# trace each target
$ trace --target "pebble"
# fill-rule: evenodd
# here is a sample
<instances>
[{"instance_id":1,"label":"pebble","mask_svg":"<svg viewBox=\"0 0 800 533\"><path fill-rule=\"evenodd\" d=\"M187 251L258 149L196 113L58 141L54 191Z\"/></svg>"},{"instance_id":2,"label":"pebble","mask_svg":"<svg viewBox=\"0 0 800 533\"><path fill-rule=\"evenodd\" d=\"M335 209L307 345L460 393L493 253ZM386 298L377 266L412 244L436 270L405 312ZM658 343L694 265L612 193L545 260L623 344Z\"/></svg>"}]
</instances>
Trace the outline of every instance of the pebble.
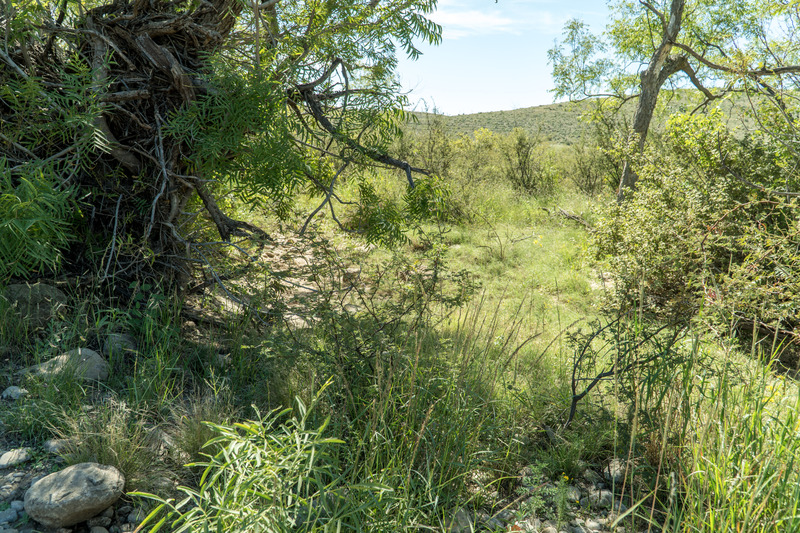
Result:
<instances>
[{"instance_id":1,"label":"pebble","mask_svg":"<svg viewBox=\"0 0 800 533\"><path fill-rule=\"evenodd\" d=\"M587 529L597 531L602 529L602 527L603 527L601 523L595 520L590 519L586 521L585 525Z\"/></svg>"},{"instance_id":2,"label":"pebble","mask_svg":"<svg viewBox=\"0 0 800 533\"><path fill-rule=\"evenodd\" d=\"M130 513L128 514L127 518L127 522L136 525L140 524L144 520L147 515L142 509L135 509Z\"/></svg>"},{"instance_id":3,"label":"pebble","mask_svg":"<svg viewBox=\"0 0 800 533\"><path fill-rule=\"evenodd\" d=\"M24 501L20 500L15 500L10 503L10 508L15 510L15 511L19 512L24 510Z\"/></svg>"},{"instance_id":4,"label":"pebble","mask_svg":"<svg viewBox=\"0 0 800 533\"><path fill-rule=\"evenodd\" d=\"M60 454L68 448L70 444L70 439L48 439L43 443L43 447L46 452L53 454Z\"/></svg>"},{"instance_id":5,"label":"pebble","mask_svg":"<svg viewBox=\"0 0 800 533\"><path fill-rule=\"evenodd\" d=\"M110 526L112 522L112 518L107 516L97 516L87 520L87 526L91 528L96 527L102 527L106 528Z\"/></svg>"},{"instance_id":6,"label":"pebble","mask_svg":"<svg viewBox=\"0 0 800 533\"><path fill-rule=\"evenodd\" d=\"M19 448L7 452L0 456L0 469L8 468L29 461L31 458L30 448Z\"/></svg>"},{"instance_id":7,"label":"pebble","mask_svg":"<svg viewBox=\"0 0 800 533\"><path fill-rule=\"evenodd\" d=\"M90 528L90 533L109 533L109 532L105 527L99 526L94 526Z\"/></svg>"},{"instance_id":8,"label":"pebble","mask_svg":"<svg viewBox=\"0 0 800 533\"><path fill-rule=\"evenodd\" d=\"M0 524L6 523L10 523L14 522L18 519L18 515L16 510L10 508L0 512Z\"/></svg>"}]
</instances>

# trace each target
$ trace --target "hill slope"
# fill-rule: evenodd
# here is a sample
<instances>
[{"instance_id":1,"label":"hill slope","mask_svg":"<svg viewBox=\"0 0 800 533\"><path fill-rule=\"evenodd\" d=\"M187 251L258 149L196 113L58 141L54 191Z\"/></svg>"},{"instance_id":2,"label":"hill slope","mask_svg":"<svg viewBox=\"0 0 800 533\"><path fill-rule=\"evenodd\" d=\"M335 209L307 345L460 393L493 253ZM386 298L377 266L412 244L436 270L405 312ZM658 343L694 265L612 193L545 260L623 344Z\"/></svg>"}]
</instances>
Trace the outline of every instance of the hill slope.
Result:
<instances>
[{"instance_id":1,"label":"hill slope","mask_svg":"<svg viewBox=\"0 0 800 533\"><path fill-rule=\"evenodd\" d=\"M500 134L507 134L515 128L521 128L533 134L539 134L554 143L570 145L578 141L588 126L579 118L590 111L597 104L597 100L586 100L579 102L565 102L506 111L486 112L448 116L439 114L447 129L452 135L471 134L482 127ZM657 130L663 127L664 117L679 112L690 112L698 105L694 94L689 91L681 91L669 98L662 98L660 102L660 111L654 119L653 128ZM743 122L746 128L752 128L752 121L743 114L748 102L743 96L730 100L723 100L719 104L728 117L731 127L741 127ZM409 124L409 130L414 131L425 130L434 113L414 112L418 122ZM618 112L630 123L635 110L635 100L631 100L622 106Z\"/></svg>"}]
</instances>

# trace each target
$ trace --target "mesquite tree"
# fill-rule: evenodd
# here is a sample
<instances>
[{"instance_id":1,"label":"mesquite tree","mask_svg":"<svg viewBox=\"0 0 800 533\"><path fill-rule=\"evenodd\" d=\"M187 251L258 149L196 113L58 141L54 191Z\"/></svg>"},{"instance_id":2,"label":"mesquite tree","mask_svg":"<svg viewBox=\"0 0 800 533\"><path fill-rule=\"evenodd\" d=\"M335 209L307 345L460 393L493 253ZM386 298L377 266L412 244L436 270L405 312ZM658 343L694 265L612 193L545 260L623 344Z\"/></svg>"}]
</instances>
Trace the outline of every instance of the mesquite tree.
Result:
<instances>
[{"instance_id":1,"label":"mesquite tree","mask_svg":"<svg viewBox=\"0 0 800 533\"><path fill-rule=\"evenodd\" d=\"M343 171L371 166L398 167L412 186L414 168L388 154L389 141L398 134L404 100L394 76L398 52L416 56L415 40L438 43L441 29L424 17L435 8L435 0L112 0L54 0L50 1L6 0L0 2L0 238L0 280L45 271L59 264L117 282L152 274L184 282L195 264L205 263L210 240L228 244L239 238L267 238L260 229L227 213L220 198L233 194L251 205L285 213L299 187L316 189L333 214L337 179ZM209 220L219 237L209 239Z\"/></svg>"},{"instance_id":2,"label":"mesquite tree","mask_svg":"<svg viewBox=\"0 0 800 533\"><path fill-rule=\"evenodd\" d=\"M791 109L797 86L796 76L800 71L800 61L796 31L800 19L795 4L768 0L733 0L725 3L712 0L617 0L610 5L611 19L602 38L592 35L581 21L572 20L565 27L565 40L548 52L556 83L555 96L577 99L595 96L613 96L624 101L638 97L631 135L640 152L644 147L660 91L667 83L675 88L690 87L705 97L698 109L731 93L742 93L763 98L789 123L793 123ZM617 196L621 201L628 190L636 189L636 173L626 160Z\"/></svg>"}]
</instances>

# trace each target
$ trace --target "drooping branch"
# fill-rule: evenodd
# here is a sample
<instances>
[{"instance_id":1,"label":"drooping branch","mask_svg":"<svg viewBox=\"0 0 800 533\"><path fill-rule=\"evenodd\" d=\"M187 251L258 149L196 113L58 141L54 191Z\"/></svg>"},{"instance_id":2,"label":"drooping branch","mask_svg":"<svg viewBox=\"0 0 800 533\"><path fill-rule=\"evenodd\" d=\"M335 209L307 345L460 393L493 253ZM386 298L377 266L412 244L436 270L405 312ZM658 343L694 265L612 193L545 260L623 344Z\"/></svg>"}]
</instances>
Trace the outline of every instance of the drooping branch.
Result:
<instances>
[{"instance_id":1,"label":"drooping branch","mask_svg":"<svg viewBox=\"0 0 800 533\"><path fill-rule=\"evenodd\" d=\"M343 133L339 131L325 114L316 95L310 90L302 91L298 91L313 117L318 124L338 141L357 152L377 162L405 171L409 186L413 188L414 184L412 172L430 176L430 172L424 169L414 167L407 162L392 157L375 149L363 146Z\"/></svg>"}]
</instances>

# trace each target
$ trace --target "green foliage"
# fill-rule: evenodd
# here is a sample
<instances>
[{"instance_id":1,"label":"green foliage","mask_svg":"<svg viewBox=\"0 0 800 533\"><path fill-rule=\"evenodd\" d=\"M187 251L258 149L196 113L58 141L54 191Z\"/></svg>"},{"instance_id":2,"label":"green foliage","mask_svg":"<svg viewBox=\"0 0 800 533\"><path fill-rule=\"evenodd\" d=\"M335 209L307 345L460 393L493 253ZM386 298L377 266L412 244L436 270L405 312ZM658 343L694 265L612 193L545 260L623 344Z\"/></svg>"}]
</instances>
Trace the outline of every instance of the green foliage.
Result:
<instances>
[{"instance_id":1,"label":"green foliage","mask_svg":"<svg viewBox=\"0 0 800 533\"><path fill-rule=\"evenodd\" d=\"M509 182L520 191L530 194L540 196L551 194L557 185L558 173L548 154L542 149L540 140L527 134L524 130L515 129L509 136L503 155L504 159L504 172Z\"/></svg>"},{"instance_id":2,"label":"green foliage","mask_svg":"<svg viewBox=\"0 0 800 533\"><path fill-rule=\"evenodd\" d=\"M287 215L299 186L306 181L304 158L307 154L297 149L291 136L290 125L278 86L268 78L246 77L219 62L209 83L213 88L209 95L173 113L164 133L188 147L188 165L191 172L216 180L225 185L223 191L233 192L250 209L269 208L282 216Z\"/></svg>"},{"instance_id":3,"label":"green foliage","mask_svg":"<svg viewBox=\"0 0 800 533\"><path fill-rule=\"evenodd\" d=\"M381 507L381 495L391 489L383 486L346 483L346 479L337 463L335 449L342 444L341 440L324 436L327 423L315 427L311 425L311 409L297 399L297 415L289 417L292 410L274 411L262 418L256 410L257 419L230 425L210 425L218 435L208 445L219 445L223 448L207 461L191 465L206 467L198 488L180 487L186 498L176 503L151 494L139 494L161 503L143 524L151 523L153 532L161 530L165 525L174 532L203 530L245 532L331 531L345 529L366 530L371 523L370 516ZM168 512L165 517L159 516L162 509Z\"/></svg>"},{"instance_id":4,"label":"green foliage","mask_svg":"<svg viewBox=\"0 0 800 533\"><path fill-rule=\"evenodd\" d=\"M797 292L797 281L792 273L797 271L797 203L794 198L781 195L778 187L796 190L796 176L787 163L783 149L773 139L754 137L739 141L727 134L716 113L709 116L677 116L670 122L665 140L668 153L650 153L639 161L640 188L625 206L611 205L606 208L593 237L594 250L618 279L616 305L626 308L643 301L648 310L662 316L685 316L702 308L704 318L714 323L719 332L752 330L755 322L761 337L769 333L783 335L800 322L793 295Z\"/></svg>"},{"instance_id":5,"label":"green foliage","mask_svg":"<svg viewBox=\"0 0 800 533\"><path fill-rule=\"evenodd\" d=\"M0 158L0 281L7 280L11 277L29 277L33 274L56 270L61 262L62 251L70 241L70 225L75 219L75 203L70 189L61 187L54 179L53 168L48 172L36 169L29 173L13 176L7 166L7 161Z\"/></svg>"}]
</instances>

